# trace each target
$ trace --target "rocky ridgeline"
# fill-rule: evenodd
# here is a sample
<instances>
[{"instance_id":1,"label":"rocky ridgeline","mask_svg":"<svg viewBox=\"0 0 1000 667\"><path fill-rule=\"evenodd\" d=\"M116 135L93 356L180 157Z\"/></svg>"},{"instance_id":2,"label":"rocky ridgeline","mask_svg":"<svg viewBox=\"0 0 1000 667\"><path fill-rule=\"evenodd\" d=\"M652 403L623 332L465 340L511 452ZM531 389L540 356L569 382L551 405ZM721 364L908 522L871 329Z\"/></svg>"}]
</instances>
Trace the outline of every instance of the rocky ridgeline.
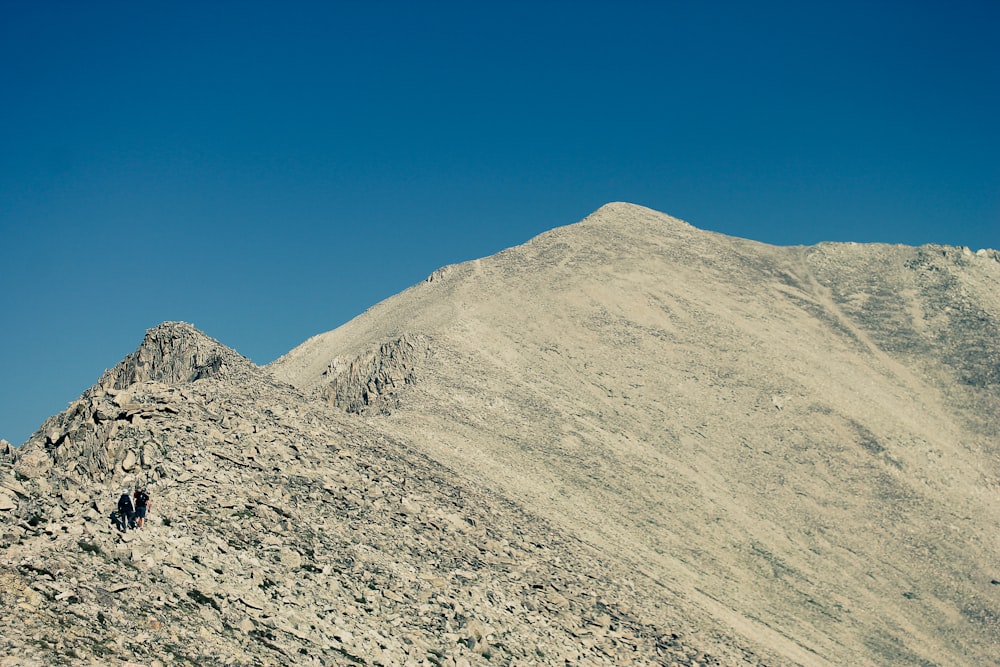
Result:
<instances>
[{"instance_id":1,"label":"rocky ridgeline","mask_svg":"<svg viewBox=\"0 0 1000 667\"><path fill-rule=\"evenodd\" d=\"M139 348L114 368L104 374L98 384L113 389L124 389L137 383L153 381L175 384L185 383L217 376L246 381L259 371L254 364L231 349L205 335L189 324L180 322L167 322L149 330Z\"/></svg>"},{"instance_id":2,"label":"rocky ridgeline","mask_svg":"<svg viewBox=\"0 0 1000 667\"><path fill-rule=\"evenodd\" d=\"M324 385L320 393L326 402L347 412L359 414L389 414L398 406L400 394L406 386L417 382L413 363L428 352L428 343L425 337L404 335L358 357L345 366L332 363L324 373Z\"/></svg>"},{"instance_id":3,"label":"rocky ridgeline","mask_svg":"<svg viewBox=\"0 0 1000 667\"><path fill-rule=\"evenodd\" d=\"M168 322L149 330L139 348L111 370L106 371L97 384L89 389L65 411L49 419L29 440L20 464L20 474L35 479L43 477L52 464L63 464L70 473L102 481L106 479L116 464L129 473L139 464L148 471L167 445L142 426L160 412L178 414L178 404L188 398L178 386L198 380L216 376L244 384L259 383L263 372L247 359L198 331L190 324Z\"/></svg>"},{"instance_id":4,"label":"rocky ridgeline","mask_svg":"<svg viewBox=\"0 0 1000 667\"><path fill-rule=\"evenodd\" d=\"M142 347L21 448L0 457L0 665L115 664L148 665L392 665L563 664L758 665L759 661L729 638L709 636L673 621L678 613L642 590L655 584L601 562L584 545L565 537L511 503L467 487L451 473L358 423L357 419L297 393L185 325L165 325L151 331ZM146 530L119 533L109 519L118 495L139 483L147 485L153 500ZM178 359L163 341L176 341Z\"/></svg>"}]
</instances>

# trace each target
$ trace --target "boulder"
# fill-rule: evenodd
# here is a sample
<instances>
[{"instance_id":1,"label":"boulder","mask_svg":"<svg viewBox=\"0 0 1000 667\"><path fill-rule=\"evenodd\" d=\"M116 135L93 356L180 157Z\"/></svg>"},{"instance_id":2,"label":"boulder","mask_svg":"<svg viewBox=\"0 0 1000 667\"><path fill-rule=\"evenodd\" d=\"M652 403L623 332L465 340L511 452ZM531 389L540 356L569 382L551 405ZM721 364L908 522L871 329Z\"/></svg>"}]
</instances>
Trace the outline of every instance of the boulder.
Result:
<instances>
[{"instance_id":1,"label":"boulder","mask_svg":"<svg viewBox=\"0 0 1000 667\"><path fill-rule=\"evenodd\" d=\"M8 511L16 509L17 506L16 501L5 493L0 492L0 511Z\"/></svg>"},{"instance_id":2,"label":"boulder","mask_svg":"<svg viewBox=\"0 0 1000 667\"><path fill-rule=\"evenodd\" d=\"M152 467L157 458L157 448L151 443L145 443L140 450L140 458L141 466L145 468Z\"/></svg>"}]
</instances>

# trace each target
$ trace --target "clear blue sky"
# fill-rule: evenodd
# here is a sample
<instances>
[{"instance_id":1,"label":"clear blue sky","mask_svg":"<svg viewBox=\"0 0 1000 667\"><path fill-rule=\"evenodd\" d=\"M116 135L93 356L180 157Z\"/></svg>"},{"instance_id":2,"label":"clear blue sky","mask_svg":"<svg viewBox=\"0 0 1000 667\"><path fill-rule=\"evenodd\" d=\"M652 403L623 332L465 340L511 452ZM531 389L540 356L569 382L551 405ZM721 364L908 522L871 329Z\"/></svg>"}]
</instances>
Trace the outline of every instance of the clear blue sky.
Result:
<instances>
[{"instance_id":1,"label":"clear blue sky","mask_svg":"<svg viewBox=\"0 0 1000 667\"><path fill-rule=\"evenodd\" d=\"M489 255L552 227L577 221L607 201L629 201L670 213L702 228L782 245L843 240L1000 247L1000 2L988 1L684 2L63 2L0 0L0 436L18 444L138 345L146 329L166 320L185 320L261 364L413 284L440 266Z\"/></svg>"}]
</instances>

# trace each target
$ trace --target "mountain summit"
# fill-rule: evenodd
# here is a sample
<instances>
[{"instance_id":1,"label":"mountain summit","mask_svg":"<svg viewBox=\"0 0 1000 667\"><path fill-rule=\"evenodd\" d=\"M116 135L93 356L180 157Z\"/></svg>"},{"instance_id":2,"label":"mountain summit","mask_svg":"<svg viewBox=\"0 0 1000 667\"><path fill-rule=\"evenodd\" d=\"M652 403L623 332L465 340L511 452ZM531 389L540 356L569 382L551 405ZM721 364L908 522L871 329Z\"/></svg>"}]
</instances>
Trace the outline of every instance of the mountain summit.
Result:
<instances>
[{"instance_id":1,"label":"mountain summit","mask_svg":"<svg viewBox=\"0 0 1000 667\"><path fill-rule=\"evenodd\" d=\"M951 247L844 244L778 247L708 232L647 208L613 202L576 224L557 228L494 256L446 267L334 331L315 336L262 369L186 324L168 323L150 330L140 347L20 449L0 454L0 609L12 657L27 662L139 661L145 664L513 664L860 665L995 664L1000 598L997 568L1000 472L1000 255ZM121 488L148 484L155 500L147 531L116 533L106 517ZM155 614L138 603L133 589L153 602Z\"/></svg>"},{"instance_id":2,"label":"mountain summit","mask_svg":"<svg viewBox=\"0 0 1000 667\"><path fill-rule=\"evenodd\" d=\"M252 372L254 364L231 349L210 338L189 324L181 322L166 322L149 330L138 349L105 375L99 382L102 386L108 386L113 389L123 389L135 383L153 381L176 385L222 374L235 374Z\"/></svg>"}]
</instances>

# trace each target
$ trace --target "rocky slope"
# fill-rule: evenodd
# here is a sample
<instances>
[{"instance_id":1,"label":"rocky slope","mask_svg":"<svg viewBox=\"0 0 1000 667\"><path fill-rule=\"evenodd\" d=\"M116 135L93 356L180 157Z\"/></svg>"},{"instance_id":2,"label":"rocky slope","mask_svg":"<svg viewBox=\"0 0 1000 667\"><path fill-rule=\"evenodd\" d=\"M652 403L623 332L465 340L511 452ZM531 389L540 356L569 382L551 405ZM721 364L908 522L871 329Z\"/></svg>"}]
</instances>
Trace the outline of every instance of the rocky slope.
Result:
<instances>
[{"instance_id":1,"label":"rocky slope","mask_svg":"<svg viewBox=\"0 0 1000 667\"><path fill-rule=\"evenodd\" d=\"M994 560L1000 546L999 386L1000 352L1000 264L995 250L844 244L783 248L713 234L642 207L612 203L578 224L558 228L499 255L444 269L344 326L309 340L270 366L276 375L317 396L327 396L348 369L399 339L424 341L380 426L494 492L517 499L609 558L640 569L671 593L790 661L805 664L995 664L1000 597Z\"/></svg>"},{"instance_id":2,"label":"rocky slope","mask_svg":"<svg viewBox=\"0 0 1000 667\"><path fill-rule=\"evenodd\" d=\"M140 347L19 449L0 448L0 664L333 664L1000 665L1000 573L994 563L1000 544L1000 254L956 248L839 244L784 249L713 234L641 207L611 203L580 223L557 229L495 256L443 269L335 331L316 336L263 370L185 323L152 328ZM120 534L107 518L119 493L139 483L150 486L154 507L147 530Z\"/></svg>"},{"instance_id":3,"label":"rocky slope","mask_svg":"<svg viewBox=\"0 0 1000 667\"><path fill-rule=\"evenodd\" d=\"M4 627L0 665L100 664L187 665L371 664L392 665L549 664L761 664L733 638L698 627L667 606L671 598L645 599L636 590L648 584L510 501L471 486L451 472L359 420L307 398L186 324L168 323L150 330L141 346L64 413L53 418L19 451L6 453L0 465L0 627ZM152 511L146 530L119 533L108 520L118 494L142 484L152 492Z\"/></svg>"}]
</instances>

